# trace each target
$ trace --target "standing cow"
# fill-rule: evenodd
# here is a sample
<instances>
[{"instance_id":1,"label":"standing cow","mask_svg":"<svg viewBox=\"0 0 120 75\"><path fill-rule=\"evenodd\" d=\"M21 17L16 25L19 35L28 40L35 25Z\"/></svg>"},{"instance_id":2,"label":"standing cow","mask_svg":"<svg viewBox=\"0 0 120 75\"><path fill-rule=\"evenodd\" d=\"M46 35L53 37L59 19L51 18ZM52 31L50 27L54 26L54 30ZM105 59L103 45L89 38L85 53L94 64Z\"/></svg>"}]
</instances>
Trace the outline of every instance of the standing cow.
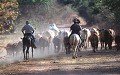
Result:
<instances>
[{"instance_id":1,"label":"standing cow","mask_svg":"<svg viewBox=\"0 0 120 75\"><path fill-rule=\"evenodd\" d=\"M80 31L82 42L83 40L83 44L85 48L89 47L89 38L91 34L90 30L86 28L84 28Z\"/></svg>"},{"instance_id":2,"label":"standing cow","mask_svg":"<svg viewBox=\"0 0 120 75\"><path fill-rule=\"evenodd\" d=\"M99 33L100 37L101 51L105 46L105 29L100 29L99 31L100 35Z\"/></svg>"},{"instance_id":3,"label":"standing cow","mask_svg":"<svg viewBox=\"0 0 120 75\"><path fill-rule=\"evenodd\" d=\"M101 48L102 50L104 46L106 50L108 45L109 50L110 49L112 49L112 42L114 41L115 37L115 31L112 29L101 29L99 30L100 34L100 38Z\"/></svg>"},{"instance_id":4,"label":"standing cow","mask_svg":"<svg viewBox=\"0 0 120 75\"><path fill-rule=\"evenodd\" d=\"M93 53L94 51L95 53L98 48L99 37L97 33L92 33L89 39L90 39L90 42L93 49Z\"/></svg>"},{"instance_id":5,"label":"standing cow","mask_svg":"<svg viewBox=\"0 0 120 75\"><path fill-rule=\"evenodd\" d=\"M57 36L56 35L53 39L53 41L55 52L57 52L57 54L60 50L61 42L62 42L60 38Z\"/></svg>"},{"instance_id":6,"label":"standing cow","mask_svg":"<svg viewBox=\"0 0 120 75\"><path fill-rule=\"evenodd\" d=\"M117 51L120 50L120 35L116 35L115 38L115 42Z\"/></svg>"},{"instance_id":7,"label":"standing cow","mask_svg":"<svg viewBox=\"0 0 120 75\"><path fill-rule=\"evenodd\" d=\"M59 30L56 25L55 23L49 25L49 30L52 30L55 34L55 36L57 36L59 32Z\"/></svg>"},{"instance_id":8,"label":"standing cow","mask_svg":"<svg viewBox=\"0 0 120 75\"><path fill-rule=\"evenodd\" d=\"M64 42L64 37L71 35L69 34L71 33L67 30L60 30L58 34L58 38L60 39L61 43L61 47L60 47L63 51L64 49L64 45L63 40Z\"/></svg>"},{"instance_id":9,"label":"standing cow","mask_svg":"<svg viewBox=\"0 0 120 75\"><path fill-rule=\"evenodd\" d=\"M64 46L65 46L66 54L70 54L71 50L70 52L70 45L69 40L69 36L65 36L63 40Z\"/></svg>"},{"instance_id":10,"label":"standing cow","mask_svg":"<svg viewBox=\"0 0 120 75\"><path fill-rule=\"evenodd\" d=\"M49 40L47 40L42 37L40 37L39 40L39 44L40 50L42 47L44 51L46 47L47 47L49 51L50 44Z\"/></svg>"}]
</instances>

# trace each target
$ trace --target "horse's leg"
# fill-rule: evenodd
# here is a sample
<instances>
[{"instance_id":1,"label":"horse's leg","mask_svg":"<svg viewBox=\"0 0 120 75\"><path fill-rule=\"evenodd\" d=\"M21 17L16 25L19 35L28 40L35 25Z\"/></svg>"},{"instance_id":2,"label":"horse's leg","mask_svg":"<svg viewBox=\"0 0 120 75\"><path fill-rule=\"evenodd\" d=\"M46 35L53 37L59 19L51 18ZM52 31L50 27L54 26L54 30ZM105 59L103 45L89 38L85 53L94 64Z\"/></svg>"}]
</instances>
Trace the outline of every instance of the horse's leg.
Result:
<instances>
[{"instance_id":1,"label":"horse's leg","mask_svg":"<svg viewBox=\"0 0 120 75\"><path fill-rule=\"evenodd\" d=\"M26 54L26 61L29 57L29 47L27 47Z\"/></svg>"},{"instance_id":2,"label":"horse's leg","mask_svg":"<svg viewBox=\"0 0 120 75\"><path fill-rule=\"evenodd\" d=\"M78 46L76 46L75 49L75 57L77 58Z\"/></svg>"},{"instance_id":3,"label":"horse's leg","mask_svg":"<svg viewBox=\"0 0 120 75\"><path fill-rule=\"evenodd\" d=\"M75 59L76 57L76 47L72 47L73 51L73 57L71 58Z\"/></svg>"},{"instance_id":4,"label":"horse's leg","mask_svg":"<svg viewBox=\"0 0 120 75\"><path fill-rule=\"evenodd\" d=\"M25 47L23 47L23 49L24 59L24 61L26 56L25 53Z\"/></svg>"},{"instance_id":5,"label":"horse's leg","mask_svg":"<svg viewBox=\"0 0 120 75\"><path fill-rule=\"evenodd\" d=\"M32 49L32 59L33 57L33 47L31 47Z\"/></svg>"}]
</instances>

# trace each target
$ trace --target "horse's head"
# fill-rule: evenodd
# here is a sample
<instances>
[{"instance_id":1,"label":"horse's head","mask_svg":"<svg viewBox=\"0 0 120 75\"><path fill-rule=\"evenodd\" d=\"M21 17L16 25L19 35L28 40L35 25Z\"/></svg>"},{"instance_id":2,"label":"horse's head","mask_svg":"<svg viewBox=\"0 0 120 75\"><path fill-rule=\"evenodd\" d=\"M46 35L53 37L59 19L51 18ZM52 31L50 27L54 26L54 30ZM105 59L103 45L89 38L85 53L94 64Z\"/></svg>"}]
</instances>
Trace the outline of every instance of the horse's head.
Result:
<instances>
[{"instance_id":1,"label":"horse's head","mask_svg":"<svg viewBox=\"0 0 120 75\"><path fill-rule=\"evenodd\" d=\"M24 36L23 39L23 45L25 45L30 46L32 41L32 40L31 36Z\"/></svg>"}]
</instances>

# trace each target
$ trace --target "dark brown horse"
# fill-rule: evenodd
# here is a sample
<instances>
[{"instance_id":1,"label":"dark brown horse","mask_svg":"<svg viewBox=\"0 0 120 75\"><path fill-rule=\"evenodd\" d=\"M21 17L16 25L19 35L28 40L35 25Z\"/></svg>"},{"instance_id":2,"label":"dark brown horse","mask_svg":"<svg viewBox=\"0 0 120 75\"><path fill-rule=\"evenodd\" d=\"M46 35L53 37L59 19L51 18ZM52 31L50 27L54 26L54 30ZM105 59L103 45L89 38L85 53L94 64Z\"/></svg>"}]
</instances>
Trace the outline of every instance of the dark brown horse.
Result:
<instances>
[{"instance_id":1,"label":"dark brown horse","mask_svg":"<svg viewBox=\"0 0 120 75\"><path fill-rule=\"evenodd\" d=\"M22 40L23 44L23 48L24 60L27 60L29 57L29 50L31 46L32 52L32 59L33 57L33 48L32 37L30 36L24 36Z\"/></svg>"}]
</instances>

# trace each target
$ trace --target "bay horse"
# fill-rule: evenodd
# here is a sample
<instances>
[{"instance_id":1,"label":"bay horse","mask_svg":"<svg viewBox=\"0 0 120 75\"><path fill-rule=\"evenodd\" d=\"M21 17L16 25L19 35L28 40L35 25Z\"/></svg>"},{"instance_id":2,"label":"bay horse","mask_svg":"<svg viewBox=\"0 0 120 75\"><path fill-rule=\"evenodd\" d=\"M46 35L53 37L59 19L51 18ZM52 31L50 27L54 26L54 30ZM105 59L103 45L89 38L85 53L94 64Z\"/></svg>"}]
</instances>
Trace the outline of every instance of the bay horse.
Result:
<instances>
[{"instance_id":1,"label":"bay horse","mask_svg":"<svg viewBox=\"0 0 120 75\"><path fill-rule=\"evenodd\" d=\"M23 44L23 48L24 60L27 60L29 57L29 49L31 46L32 52L32 59L33 57L33 48L32 37L30 36L24 36L22 39Z\"/></svg>"}]
</instances>

